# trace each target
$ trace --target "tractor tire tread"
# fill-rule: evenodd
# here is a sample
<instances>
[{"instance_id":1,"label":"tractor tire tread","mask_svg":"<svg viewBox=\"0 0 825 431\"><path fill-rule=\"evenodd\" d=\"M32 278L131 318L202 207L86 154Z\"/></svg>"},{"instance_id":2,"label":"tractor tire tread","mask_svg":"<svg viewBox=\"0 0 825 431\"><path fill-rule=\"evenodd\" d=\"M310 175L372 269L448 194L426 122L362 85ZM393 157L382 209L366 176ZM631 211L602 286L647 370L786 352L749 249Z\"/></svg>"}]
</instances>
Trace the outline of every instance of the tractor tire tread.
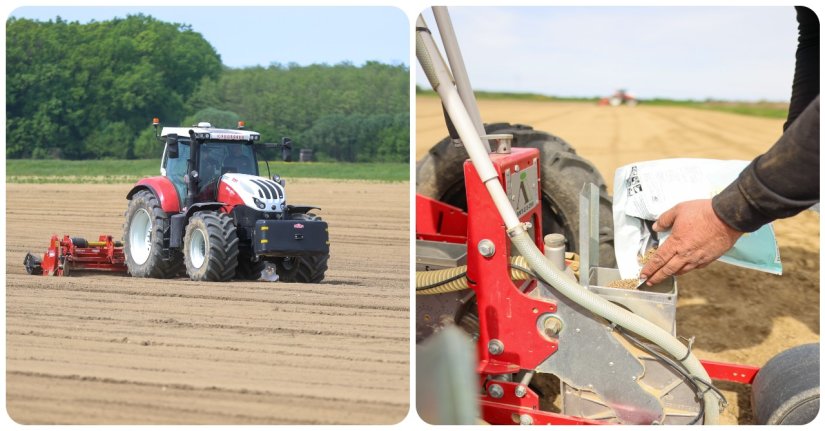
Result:
<instances>
[{"instance_id":1,"label":"tractor tire tread","mask_svg":"<svg viewBox=\"0 0 825 431\"><path fill-rule=\"evenodd\" d=\"M123 227L123 247L129 274L134 277L167 279L175 277L180 271L182 267L182 255L179 250L169 250L170 257L164 260L163 251L164 223L168 218L154 194L146 189L138 192L133 196L125 213L125 221ZM128 241L131 216L137 208L145 208L152 216L152 244L149 257L145 263L141 265L136 264L132 259Z\"/></svg>"},{"instance_id":2,"label":"tractor tire tread","mask_svg":"<svg viewBox=\"0 0 825 431\"><path fill-rule=\"evenodd\" d=\"M599 188L599 216L600 266L610 267L615 265L614 241L612 213L612 201L602 176L592 163L578 155L572 146L562 139L549 133L538 131L527 125L504 123L485 124L487 134L513 134L512 147L535 147L540 150L543 223L543 233L560 232L568 239L568 250L579 252L579 194L584 184L593 183ZM453 144L451 138L447 137L435 145L416 165L416 192L466 210L463 164L468 157L465 148L456 148Z\"/></svg>"},{"instance_id":3,"label":"tractor tire tread","mask_svg":"<svg viewBox=\"0 0 825 431\"><path fill-rule=\"evenodd\" d=\"M238 264L239 248L238 250L239 241L234 223L231 217L223 213L212 211L201 211L192 216L189 221L184 242L184 259L188 275L195 281L228 281L234 278ZM205 235L208 247L205 251L204 262L200 268L196 268L192 265L189 253L189 244L191 240L191 230L200 228L205 229Z\"/></svg>"}]
</instances>

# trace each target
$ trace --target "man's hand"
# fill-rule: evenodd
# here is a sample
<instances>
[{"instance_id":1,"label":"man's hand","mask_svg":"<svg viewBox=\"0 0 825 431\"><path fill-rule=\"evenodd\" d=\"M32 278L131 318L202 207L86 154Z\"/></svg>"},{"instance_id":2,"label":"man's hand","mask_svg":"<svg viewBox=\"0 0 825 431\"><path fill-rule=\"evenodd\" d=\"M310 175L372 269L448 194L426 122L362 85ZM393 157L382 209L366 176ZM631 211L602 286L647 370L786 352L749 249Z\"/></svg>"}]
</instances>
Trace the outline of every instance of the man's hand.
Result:
<instances>
[{"instance_id":1,"label":"man's hand","mask_svg":"<svg viewBox=\"0 0 825 431\"><path fill-rule=\"evenodd\" d=\"M648 286L658 283L670 276L683 274L697 268L705 267L729 250L743 233L735 230L730 227L716 215L709 199L683 202L662 214L653 226L654 231L660 232L671 229L671 233L641 270L640 278L646 278Z\"/></svg>"}]
</instances>

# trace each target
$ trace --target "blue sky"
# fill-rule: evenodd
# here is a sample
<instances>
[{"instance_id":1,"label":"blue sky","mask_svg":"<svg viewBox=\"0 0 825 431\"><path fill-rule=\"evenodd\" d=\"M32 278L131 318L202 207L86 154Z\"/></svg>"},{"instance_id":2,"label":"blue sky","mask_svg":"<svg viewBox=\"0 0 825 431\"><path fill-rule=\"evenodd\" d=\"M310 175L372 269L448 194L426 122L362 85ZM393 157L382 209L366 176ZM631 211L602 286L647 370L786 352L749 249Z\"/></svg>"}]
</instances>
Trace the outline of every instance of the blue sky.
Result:
<instances>
[{"instance_id":1,"label":"blue sky","mask_svg":"<svg viewBox=\"0 0 825 431\"><path fill-rule=\"evenodd\" d=\"M608 95L618 88L625 88L641 98L664 97L674 98L787 101L790 97L795 59L797 28L794 9L789 6L773 7L450 7L450 11L473 87L477 89L539 93L562 96L591 96ZM423 16L435 34L436 24L428 9ZM428 86L423 73L418 69L417 84Z\"/></svg>"},{"instance_id":2,"label":"blue sky","mask_svg":"<svg viewBox=\"0 0 825 431\"><path fill-rule=\"evenodd\" d=\"M164 21L191 24L194 31L201 33L219 53L224 64L231 67L296 63L302 65L317 63L335 64L346 61L359 65L372 60L393 64L409 64L409 22L403 10L391 7L188 7L24 7L13 10L11 16L45 21L59 16L68 21L88 22L93 19L99 21L139 13L147 14Z\"/></svg>"}]
</instances>

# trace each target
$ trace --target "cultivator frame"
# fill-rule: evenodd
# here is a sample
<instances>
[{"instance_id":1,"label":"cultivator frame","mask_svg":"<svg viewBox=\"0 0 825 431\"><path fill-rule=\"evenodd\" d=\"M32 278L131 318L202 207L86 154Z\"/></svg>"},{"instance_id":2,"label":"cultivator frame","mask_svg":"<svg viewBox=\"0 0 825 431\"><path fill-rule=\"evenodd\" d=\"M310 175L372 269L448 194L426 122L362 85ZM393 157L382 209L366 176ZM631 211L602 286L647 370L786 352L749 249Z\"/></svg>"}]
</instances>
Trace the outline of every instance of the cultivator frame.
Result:
<instances>
[{"instance_id":1,"label":"cultivator frame","mask_svg":"<svg viewBox=\"0 0 825 431\"><path fill-rule=\"evenodd\" d=\"M25 256L24 263L28 274L50 276L67 276L76 271L126 272L125 260L122 243L114 240L111 235L100 235L97 242L89 242L81 238L73 238L66 234L62 238L57 235L52 235L48 250L43 254L43 258L39 259L30 253Z\"/></svg>"}]
</instances>

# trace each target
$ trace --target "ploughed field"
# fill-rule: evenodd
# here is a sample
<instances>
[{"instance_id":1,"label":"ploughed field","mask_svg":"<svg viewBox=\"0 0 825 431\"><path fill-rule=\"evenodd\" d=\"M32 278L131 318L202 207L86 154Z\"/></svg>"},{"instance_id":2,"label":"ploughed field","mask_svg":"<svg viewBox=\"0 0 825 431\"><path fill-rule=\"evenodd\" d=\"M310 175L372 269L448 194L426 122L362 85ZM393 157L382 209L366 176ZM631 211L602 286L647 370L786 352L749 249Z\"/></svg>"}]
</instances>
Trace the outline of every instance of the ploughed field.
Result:
<instances>
[{"instance_id":1,"label":"ploughed field","mask_svg":"<svg viewBox=\"0 0 825 431\"><path fill-rule=\"evenodd\" d=\"M7 185L6 266L7 411L16 422L31 424L280 424L397 423L408 414L409 396L409 184L305 179L288 180L287 193L291 204L317 204L330 227L331 256L325 280L319 285L265 282L196 283L184 278L169 280L141 279L106 273L77 273L70 277L28 276L22 264L26 251L43 254L52 233L94 239L105 232L120 238L129 184L105 185L71 184L11 184Z\"/></svg>"},{"instance_id":2,"label":"ploughed field","mask_svg":"<svg viewBox=\"0 0 825 431\"><path fill-rule=\"evenodd\" d=\"M794 346L820 341L819 279L820 261L820 218L818 213L806 211L797 216L774 223L784 269L783 276L778 276L747 270L716 262L706 268L678 277L677 333L684 337L696 336L694 350L699 358L761 366L777 353ZM536 129L557 135L572 145L578 154L594 163L603 175L611 193L615 168L637 161L682 157L750 160L765 151L781 136L783 120L761 118L699 109L639 105L635 107L602 107L586 103L542 102L507 100L479 100L482 119L487 123L506 122L530 125ZM421 159L432 146L447 135L440 103L436 97L417 97L416 158ZM722 416L722 424L753 424L748 385L719 384L730 404Z\"/></svg>"}]
</instances>

